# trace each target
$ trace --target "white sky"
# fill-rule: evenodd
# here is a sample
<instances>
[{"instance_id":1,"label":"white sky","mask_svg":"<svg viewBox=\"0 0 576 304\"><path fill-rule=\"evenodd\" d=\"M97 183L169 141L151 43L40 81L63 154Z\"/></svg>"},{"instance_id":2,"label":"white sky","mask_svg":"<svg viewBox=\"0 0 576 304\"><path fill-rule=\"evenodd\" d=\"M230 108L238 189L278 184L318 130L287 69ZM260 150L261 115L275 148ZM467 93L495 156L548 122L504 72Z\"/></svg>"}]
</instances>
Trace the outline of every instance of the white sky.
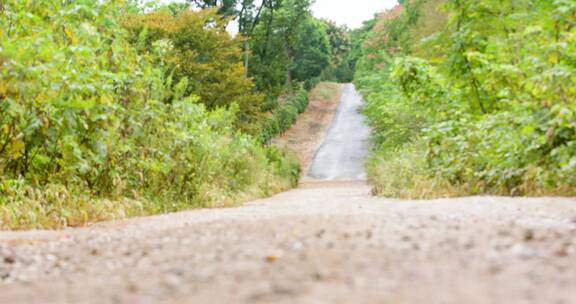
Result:
<instances>
[{"instance_id":1,"label":"white sky","mask_svg":"<svg viewBox=\"0 0 576 304\"><path fill-rule=\"evenodd\" d=\"M315 17L331 19L341 25L344 24L351 28L356 28L361 26L363 21L371 19L375 13L394 7L398 2L394 0L316 0L316 3L312 6Z\"/></svg>"},{"instance_id":2,"label":"white sky","mask_svg":"<svg viewBox=\"0 0 576 304\"><path fill-rule=\"evenodd\" d=\"M393 7L397 4L397 0L315 0L315 3L312 8L314 15L319 18L324 18L332 20L341 25L345 24L351 28L356 28L361 26L363 22L372 18L374 14ZM184 2L184 0L160 0L160 2L166 3L175 2Z\"/></svg>"}]
</instances>

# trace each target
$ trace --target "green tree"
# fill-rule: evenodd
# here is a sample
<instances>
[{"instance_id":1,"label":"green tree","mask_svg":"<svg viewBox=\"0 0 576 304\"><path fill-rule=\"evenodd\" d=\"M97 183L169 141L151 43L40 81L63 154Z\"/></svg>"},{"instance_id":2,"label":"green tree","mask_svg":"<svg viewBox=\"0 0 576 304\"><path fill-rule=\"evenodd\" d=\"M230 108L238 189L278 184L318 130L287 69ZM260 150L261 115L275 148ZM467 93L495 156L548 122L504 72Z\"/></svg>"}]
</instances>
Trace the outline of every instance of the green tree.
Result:
<instances>
[{"instance_id":1,"label":"green tree","mask_svg":"<svg viewBox=\"0 0 576 304\"><path fill-rule=\"evenodd\" d=\"M322 20L326 28L326 31L329 38L331 51L330 58L331 56L331 66L324 72L324 76L326 79L340 82L351 82L353 78L353 71L354 67L349 59L352 50L351 33L350 29L345 26L339 26L331 20Z\"/></svg>"},{"instance_id":2,"label":"green tree","mask_svg":"<svg viewBox=\"0 0 576 304\"><path fill-rule=\"evenodd\" d=\"M290 72L294 80L302 82L314 78L319 77L325 69L329 67L331 56L331 47L328 34L324 23L310 16L302 25L299 31L294 44L288 46L289 52L293 57L293 63Z\"/></svg>"},{"instance_id":3,"label":"green tree","mask_svg":"<svg viewBox=\"0 0 576 304\"><path fill-rule=\"evenodd\" d=\"M249 68L249 74L255 78L259 89L276 96L280 94L284 88L286 84L290 84L292 80L292 67L294 56L294 50L292 46L297 42L302 26L310 16L310 0L284 0L286 1L270 2L270 6L266 6L263 11L261 17L261 22L255 27L251 37L251 64Z\"/></svg>"},{"instance_id":4,"label":"green tree","mask_svg":"<svg viewBox=\"0 0 576 304\"><path fill-rule=\"evenodd\" d=\"M188 0L188 2L195 5L195 6L203 9L208 8L218 8L218 13L225 16L232 16L238 13L237 7L239 0ZM253 1L242 1L242 5L252 4Z\"/></svg>"},{"instance_id":5,"label":"green tree","mask_svg":"<svg viewBox=\"0 0 576 304\"><path fill-rule=\"evenodd\" d=\"M227 19L217 15L214 10L204 10L199 12L185 11L174 16L163 12L154 12L142 15L129 15L124 18L124 25L131 30L134 42L144 36L147 50L152 50L154 44L165 44L169 51L167 55L167 71L173 76L176 84L183 79L189 80L184 93L198 95L201 102L211 109L222 107L228 107L235 102L240 108L238 126L243 130L252 133L257 131L257 124L263 99L261 95L254 92L254 86L252 80L246 77L242 63L242 52L239 41L231 37L224 27Z\"/></svg>"},{"instance_id":6,"label":"green tree","mask_svg":"<svg viewBox=\"0 0 576 304\"><path fill-rule=\"evenodd\" d=\"M258 1L250 0L188 0L188 2L200 8L218 8L218 13L222 16L231 18L228 20L237 20L239 33L244 37L244 64L247 74L249 69L250 59L250 42L254 30L261 20L262 13L265 9L270 11L274 11L280 7L281 1L277 0L263 0L257 5Z\"/></svg>"}]
</instances>

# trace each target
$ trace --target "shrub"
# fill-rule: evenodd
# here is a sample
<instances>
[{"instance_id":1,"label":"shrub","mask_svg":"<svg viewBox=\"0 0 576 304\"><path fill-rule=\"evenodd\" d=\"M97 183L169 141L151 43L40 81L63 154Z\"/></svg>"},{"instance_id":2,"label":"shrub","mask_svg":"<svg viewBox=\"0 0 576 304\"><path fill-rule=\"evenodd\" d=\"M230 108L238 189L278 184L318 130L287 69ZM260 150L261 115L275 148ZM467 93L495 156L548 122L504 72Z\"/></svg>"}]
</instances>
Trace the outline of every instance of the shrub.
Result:
<instances>
[{"instance_id":1,"label":"shrub","mask_svg":"<svg viewBox=\"0 0 576 304\"><path fill-rule=\"evenodd\" d=\"M560 0L549 2L517 1L513 3L493 1L445 1L450 16L444 30L425 39L421 44L409 36L417 24L433 24L438 27L439 22L419 22L418 18L445 18L445 14L431 14L420 9L424 3L436 3L437 0L406 2L403 14L385 21L383 28L373 36L387 38L371 45L369 51L360 61L356 82L367 99L366 112L374 128L379 146L393 154L401 153L415 141L424 140L427 152L425 168L431 178L439 178L469 194L485 193L511 195L576 195L576 105L572 102L576 97L576 92L573 88L576 83L576 28L571 21L576 13L576 6L573 2ZM401 164L396 161L383 161L379 164Z\"/></svg>"},{"instance_id":2,"label":"shrub","mask_svg":"<svg viewBox=\"0 0 576 304\"><path fill-rule=\"evenodd\" d=\"M300 87L295 92L287 96L284 103L276 108L273 112L271 117L266 120L263 124L260 137L262 143L269 143L274 136L284 133L290 129L298 119L298 115L306 110L309 102L308 93L304 88Z\"/></svg>"},{"instance_id":3,"label":"shrub","mask_svg":"<svg viewBox=\"0 0 576 304\"><path fill-rule=\"evenodd\" d=\"M152 43L149 50L142 51L128 41L129 33L124 30L118 21L125 8L118 1L25 1L9 0L3 2L0 23L0 225L4 228L43 227L60 227L83 224L92 221L179 210L186 208L228 205L243 198L264 195L294 186L298 176L298 163L273 147L264 147L254 138L238 131L234 124L242 113L241 106L232 102L227 109L219 108L208 110L188 89L192 81L182 74L176 78L168 70L171 52L163 41Z\"/></svg>"},{"instance_id":4,"label":"shrub","mask_svg":"<svg viewBox=\"0 0 576 304\"><path fill-rule=\"evenodd\" d=\"M427 151L425 142L421 140L417 140L412 143L394 148L381 148L375 151L367 162L367 172L369 177L369 181L373 186L373 194L380 196L407 199L426 199L440 197L451 197L465 194L466 193L463 187L454 186L451 182L440 175L434 175L428 169L426 158Z\"/></svg>"}]
</instances>

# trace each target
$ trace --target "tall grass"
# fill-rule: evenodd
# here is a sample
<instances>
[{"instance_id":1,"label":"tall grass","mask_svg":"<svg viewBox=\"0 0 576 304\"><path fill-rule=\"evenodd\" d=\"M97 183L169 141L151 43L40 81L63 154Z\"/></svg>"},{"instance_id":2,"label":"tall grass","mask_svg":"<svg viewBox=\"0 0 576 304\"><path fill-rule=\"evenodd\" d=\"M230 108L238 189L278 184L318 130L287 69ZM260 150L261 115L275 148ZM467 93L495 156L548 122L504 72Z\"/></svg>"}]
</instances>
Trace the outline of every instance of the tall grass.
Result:
<instances>
[{"instance_id":1,"label":"tall grass","mask_svg":"<svg viewBox=\"0 0 576 304\"><path fill-rule=\"evenodd\" d=\"M386 148L375 151L369 159L367 163L367 168L370 184L373 185L373 194L384 197L408 199L426 199L442 197L451 197L460 196L465 194L464 188L454 186L448 181L439 176L432 175L427 167L426 160L426 151L425 144L421 141L413 143L396 148Z\"/></svg>"}]
</instances>

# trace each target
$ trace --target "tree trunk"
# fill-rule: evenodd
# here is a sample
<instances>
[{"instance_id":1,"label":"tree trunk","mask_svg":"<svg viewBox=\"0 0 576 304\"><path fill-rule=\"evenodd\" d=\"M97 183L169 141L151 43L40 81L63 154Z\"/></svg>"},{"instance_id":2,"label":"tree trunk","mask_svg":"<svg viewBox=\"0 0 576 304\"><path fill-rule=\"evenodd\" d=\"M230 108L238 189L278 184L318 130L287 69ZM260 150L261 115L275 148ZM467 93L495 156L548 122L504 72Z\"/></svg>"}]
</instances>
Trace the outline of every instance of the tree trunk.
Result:
<instances>
[{"instance_id":1,"label":"tree trunk","mask_svg":"<svg viewBox=\"0 0 576 304\"><path fill-rule=\"evenodd\" d=\"M248 77L249 73L249 59L250 43L248 39L246 39L244 45L245 50L244 51L244 62L245 72L245 76Z\"/></svg>"}]
</instances>

